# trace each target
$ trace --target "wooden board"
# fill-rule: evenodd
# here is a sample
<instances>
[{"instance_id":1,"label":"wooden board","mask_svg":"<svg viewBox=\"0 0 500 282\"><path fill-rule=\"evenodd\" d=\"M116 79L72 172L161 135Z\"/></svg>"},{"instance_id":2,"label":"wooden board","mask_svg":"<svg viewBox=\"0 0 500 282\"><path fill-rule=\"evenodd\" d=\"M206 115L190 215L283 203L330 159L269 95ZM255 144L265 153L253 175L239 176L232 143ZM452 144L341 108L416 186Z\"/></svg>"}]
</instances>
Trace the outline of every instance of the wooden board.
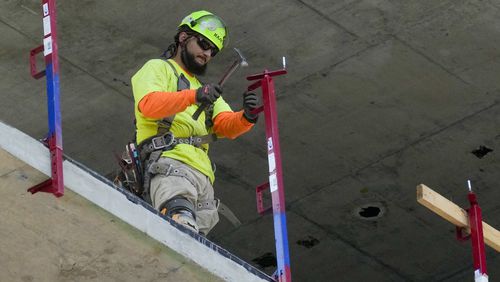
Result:
<instances>
[{"instance_id":1,"label":"wooden board","mask_svg":"<svg viewBox=\"0 0 500 282\"><path fill-rule=\"evenodd\" d=\"M468 215L466 211L430 188L423 184L417 185L417 201L421 204L433 211L456 226L464 228L470 234ZM483 232L485 244L500 252L500 232L483 221L482 223L483 227Z\"/></svg>"}]
</instances>

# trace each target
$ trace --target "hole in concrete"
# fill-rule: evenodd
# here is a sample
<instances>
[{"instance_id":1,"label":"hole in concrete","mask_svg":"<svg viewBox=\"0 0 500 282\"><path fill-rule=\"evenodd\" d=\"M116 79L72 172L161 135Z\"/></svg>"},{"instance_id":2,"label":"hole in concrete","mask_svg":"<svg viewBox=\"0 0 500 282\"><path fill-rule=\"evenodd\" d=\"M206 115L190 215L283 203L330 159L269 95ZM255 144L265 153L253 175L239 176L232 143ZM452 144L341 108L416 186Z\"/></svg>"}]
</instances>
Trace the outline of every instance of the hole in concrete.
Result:
<instances>
[{"instance_id":1,"label":"hole in concrete","mask_svg":"<svg viewBox=\"0 0 500 282\"><path fill-rule=\"evenodd\" d=\"M311 248L316 245L320 242L319 240L309 235L304 239L299 240L298 239L297 244L303 246L307 248Z\"/></svg>"},{"instance_id":2,"label":"hole in concrete","mask_svg":"<svg viewBox=\"0 0 500 282\"><path fill-rule=\"evenodd\" d=\"M275 267L277 266L277 262L276 258L274 254L270 252L267 252L261 256L253 259L251 260L254 262L262 268L271 267Z\"/></svg>"},{"instance_id":3,"label":"hole in concrete","mask_svg":"<svg viewBox=\"0 0 500 282\"><path fill-rule=\"evenodd\" d=\"M385 212L385 210L384 206L380 203L371 203L359 207L356 209L355 214L356 215L360 218L366 220L375 220L383 216Z\"/></svg>"},{"instance_id":4,"label":"hole in concrete","mask_svg":"<svg viewBox=\"0 0 500 282\"><path fill-rule=\"evenodd\" d=\"M477 149L472 151L471 153L475 155L477 157L481 159L482 158L489 153L493 151L493 150L485 146L481 146Z\"/></svg>"},{"instance_id":5,"label":"hole in concrete","mask_svg":"<svg viewBox=\"0 0 500 282\"><path fill-rule=\"evenodd\" d=\"M363 207L359 213L360 216L366 218L370 218L377 217L380 213L380 208L376 207L369 206L369 207L364 208Z\"/></svg>"}]
</instances>

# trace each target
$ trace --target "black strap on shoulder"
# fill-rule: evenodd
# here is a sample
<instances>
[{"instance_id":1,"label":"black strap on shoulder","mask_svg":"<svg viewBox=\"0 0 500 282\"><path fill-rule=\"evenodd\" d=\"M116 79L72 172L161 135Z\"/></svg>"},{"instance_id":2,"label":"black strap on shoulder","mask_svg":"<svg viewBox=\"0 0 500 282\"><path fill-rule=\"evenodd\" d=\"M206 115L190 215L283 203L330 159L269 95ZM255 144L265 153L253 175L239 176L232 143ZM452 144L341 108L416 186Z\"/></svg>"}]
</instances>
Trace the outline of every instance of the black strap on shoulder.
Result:
<instances>
[{"instance_id":1,"label":"black strap on shoulder","mask_svg":"<svg viewBox=\"0 0 500 282\"><path fill-rule=\"evenodd\" d=\"M185 90L186 89L190 89L190 83L188 79L181 73L180 76L176 69L174 66L169 60L165 60L166 63L170 66L178 80L177 87L177 91Z\"/></svg>"},{"instance_id":2,"label":"black strap on shoulder","mask_svg":"<svg viewBox=\"0 0 500 282\"><path fill-rule=\"evenodd\" d=\"M190 83L188 79L182 73L179 75L176 69L170 61L164 57L162 57L170 66L173 69L174 73L178 79L177 90L178 91L180 91L186 89L190 89ZM213 118L213 104L211 104L211 105L205 108L205 124L207 128L207 129L212 127L213 125L212 116Z\"/></svg>"},{"instance_id":3,"label":"black strap on shoulder","mask_svg":"<svg viewBox=\"0 0 500 282\"><path fill-rule=\"evenodd\" d=\"M178 73L176 69L173 65L169 60L170 59L167 59L163 57L161 58L170 66L174 73L176 77L179 77Z\"/></svg>"},{"instance_id":4,"label":"black strap on shoulder","mask_svg":"<svg viewBox=\"0 0 500 282\"><path fill-rule=\"evenodd\" d=\"M189 86L189 81L185 78L183 74L179 75L176 68L174 66L168 59L162 58L171 68L177 78L178 81L177 86L177 91L179 91L185 89L189 89L190 85ZM169 131L173 121L175 117L175 113L174 115L167 117L157 121L158 128L157 135L163 135L167 133Z\"/></svg>"},{"instance_id":5,"label":"black strap on shoulder","mask_svg":"<svg viewBox=\"0 0 500 282\"><path fill-rule=\"evenodd\" d=\"M210 105L206 107L204 111L205 111L205 124L207 128L208 129L212 127L213 125L213 119L212 121L213 115L214 106L215 105L211 104Z\"/></svg>"}]
</instances>

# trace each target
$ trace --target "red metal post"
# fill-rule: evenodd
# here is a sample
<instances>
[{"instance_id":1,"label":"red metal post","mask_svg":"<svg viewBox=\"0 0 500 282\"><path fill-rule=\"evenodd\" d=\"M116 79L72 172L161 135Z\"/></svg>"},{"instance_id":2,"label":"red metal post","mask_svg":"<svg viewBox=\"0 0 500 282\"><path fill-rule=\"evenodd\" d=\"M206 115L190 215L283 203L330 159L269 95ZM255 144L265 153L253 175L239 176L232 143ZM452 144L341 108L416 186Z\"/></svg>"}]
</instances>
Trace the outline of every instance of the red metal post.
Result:
<instances>
[{"instance_id":1,"label":"red metal post","mask_svg":"<svg viewBox=\"0 0 500 282\"><path fill-rule=\"evenodd\" d=\"M34 78L38 79L46 75L47 83L47 93L48 121L49 131L47 137L47 144L50 150L51 170L51 178L27 190L32 193L41 192L53 193L57 198L64 194L63 170L62 161L63 157L61 117L59 91L59 74L58 51L56 21L56 9L55 0L42 0L43 22L44 32L43 45L33 49L30 53L30 61L31 73ZM43 50L46 67L45 71L37 72L35 56Z\"/></svg>"},{"instance_id":2,"label":"red metal post","mask_svg":"<svg viewBox=\"0 0 500 282\"><path fill-rule=\"evenodd\" d=\"M274 83L272 77L277 75L286 74L286 69L269 72L267 70L260 74L254 75L247 77L247 80L258 80L247 88L250 91L260 87L262 88L263 103L263 107L266 125L266 135L269 170L269 182L256 188L259 213L264 211L261 192L266 188L269 187L271 193L276 249L276 254L278 267L275 275L275 279L280 282L291 282L291 275L286 218L284 189L281 158L276 101ZM262 112L262 107L252 111L255 113Z\"/></svg>"},{"instance_id":3,"label":"red metal post","mask_svg":"<svg viewBox=\"0 0 500 282\"><path fill-rule=\"evenodd\" d=\"M468 209L469 220L470 222L471 239L473 255L474 271L475 282L484 282L488 281L488 278L486 266L486 259L484 242L482 222L482 216L481 209L477 201L477 196L471 190L468 194L468 199L471 205L470 209Z\"/></svg>"}]
</instances>

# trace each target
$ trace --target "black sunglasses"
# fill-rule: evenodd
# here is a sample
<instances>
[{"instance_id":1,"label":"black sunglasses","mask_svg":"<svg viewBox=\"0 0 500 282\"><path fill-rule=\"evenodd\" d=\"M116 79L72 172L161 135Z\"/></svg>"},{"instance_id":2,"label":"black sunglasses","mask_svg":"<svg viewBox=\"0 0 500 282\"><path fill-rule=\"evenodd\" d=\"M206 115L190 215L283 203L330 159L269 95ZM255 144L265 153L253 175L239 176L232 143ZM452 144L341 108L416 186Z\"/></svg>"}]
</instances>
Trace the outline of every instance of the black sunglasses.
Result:
<instances>
[{"instance_id":1,"label":"black sunglasses","mask_svg":"<svg viewBox=\"0 0 500 282\"><path fill-rule=\"evenodd\" d=\"M197 43L201 49L206 50L211 50L211 57L213 57L217 54L219 50L218 51L217 47L213 46L212 45L209 41L202 37L196 36L197 40Z\"/></svg>"}]
</instances>

